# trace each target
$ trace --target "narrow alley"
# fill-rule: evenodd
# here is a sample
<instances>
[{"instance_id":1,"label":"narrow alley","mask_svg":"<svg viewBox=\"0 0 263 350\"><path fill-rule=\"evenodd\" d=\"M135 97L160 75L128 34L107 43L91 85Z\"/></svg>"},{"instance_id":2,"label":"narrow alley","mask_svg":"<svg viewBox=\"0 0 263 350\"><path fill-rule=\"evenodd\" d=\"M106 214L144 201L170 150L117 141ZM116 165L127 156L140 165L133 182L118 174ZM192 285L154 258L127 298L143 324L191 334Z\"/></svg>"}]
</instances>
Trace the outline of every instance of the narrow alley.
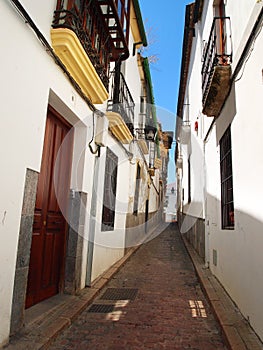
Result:
<instances>
[{"instance_id":1,"label":"narrow alley","mask_svg":"<svg viewBox=\"0 0 263 350\"><path fill-rule=\"evenodd\" d=\"M111 350L126 349L198 349L203 350L226 349L217 323L198 282L193 266L176 225L169 226L157 237L140 247L100 293L90 306L82 313L68 329L64 331L48 349L53 350L63 350L76 349L80 350L93 349L104 349Z\"/></svg>"},{"instance_id":2,"label":"narrow alley","mask_svg":"<svg viewBox=\"0 0 263 350\"><path fill-rule=\"evenodd\" d=\"M263 137L262 101L263 79L263 0L171 0L164 3L150 0L8 0L0 2L3 54L1 58L1 112L0 143L1 147L0 206L0 350L117 350L124 349L263 350L263 260L262 159Z\"/></svg>"}]
</instances>

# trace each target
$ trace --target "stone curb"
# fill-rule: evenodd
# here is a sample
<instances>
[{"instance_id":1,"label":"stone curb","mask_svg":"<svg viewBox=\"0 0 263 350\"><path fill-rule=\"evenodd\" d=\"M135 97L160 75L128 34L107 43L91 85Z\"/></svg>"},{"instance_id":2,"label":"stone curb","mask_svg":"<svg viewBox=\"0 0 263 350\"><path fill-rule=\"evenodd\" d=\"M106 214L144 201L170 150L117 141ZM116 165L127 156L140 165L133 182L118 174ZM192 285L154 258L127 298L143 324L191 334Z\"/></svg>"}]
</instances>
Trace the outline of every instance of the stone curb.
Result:
<instances>
[{"instance_id":1,"label":"stone curb","mask_svg":"<svg viewBox=\"0 0 263 350\"><path fill-rule=\"evenodd\" d=\"M203 290L206 295L214 313L218 321L227 344L228 348L232 350L263 350L263 345L247 321L240 312L222 286L216 278L211 273L210 269L206 268L203 261L183 235L182 234L183 241L192 261Z\"/></svg>"}]
</instances>

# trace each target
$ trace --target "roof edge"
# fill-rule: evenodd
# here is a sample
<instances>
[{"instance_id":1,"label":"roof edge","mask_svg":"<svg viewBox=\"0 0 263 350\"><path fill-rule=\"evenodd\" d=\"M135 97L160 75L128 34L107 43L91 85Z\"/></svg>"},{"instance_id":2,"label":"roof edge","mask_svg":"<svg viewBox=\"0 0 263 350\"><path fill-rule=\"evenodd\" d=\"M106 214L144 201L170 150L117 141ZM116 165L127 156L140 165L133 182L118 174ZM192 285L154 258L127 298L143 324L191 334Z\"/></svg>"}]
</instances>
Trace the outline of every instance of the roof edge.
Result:
<instances>
[{"instance_id":1,"label":"roof edge","mask_svg":"<svg viewBox=\"0 0 263 350\"><path fill-rule=\"evenodd\" d=\"M142 42L143 46L147 46L148 44L145 30L144 26L141 12L139 2L139 0L132 0L137 20L140 33L142 40Z\"/></svg>"},{"instance_id":2,"label":"roof edge","mask_svg":"<svg viewBox=\"0 0 263 350\"><path fill-rule=\"evenodd\" d=\"M184 34L181 61L180 83L179 90L177 106L177 117L182 117L183 104L186 87L187 78L188 78L189 65L192 47L192 42L194 33L193 30L193 21L194 3L193 3L186 6L185 19Z\"/></svg>"},{"instance_id":3,"label":"roof edge","mask_svg":"<svg viewBox=\"0 0 263 350\"><path fill-rule=\"evenodd\" d=\"M197 0L195 1L194 18L194 22L197 23L201 18L203 10L204 0Z\"/></svg>"}]
</instances>

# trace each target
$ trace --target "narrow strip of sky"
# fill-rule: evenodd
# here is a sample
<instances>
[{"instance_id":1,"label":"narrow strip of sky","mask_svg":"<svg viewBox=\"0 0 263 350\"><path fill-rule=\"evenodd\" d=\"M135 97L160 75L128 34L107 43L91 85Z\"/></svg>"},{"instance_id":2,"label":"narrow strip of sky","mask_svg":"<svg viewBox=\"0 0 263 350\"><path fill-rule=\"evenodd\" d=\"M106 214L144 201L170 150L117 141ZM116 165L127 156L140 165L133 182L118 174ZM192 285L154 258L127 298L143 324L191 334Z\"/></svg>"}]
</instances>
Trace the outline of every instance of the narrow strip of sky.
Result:
<instances>
[{"instance_id":1,"label":"narrow strip of sky","mask_svg":"<svg viewBox=\"0 0 263 350\"><path fill-rule=\"evenodd\" d=\"M150 61L154 61L150 65L155 98L155 102L158 108L167 110L169 113L160 114L158 117L162 125L163 130L168 130L175 131L176 109L180 75L181 59L183 36L185 13L185 6L191 2L188 0L167 0L164 2L148 0L140 0L141 10L148 41L148 47L143 50L143 55L150 57ZM170 152L170 159L168 173L168 183L175 182L174 146Z\"/></svg>"}]
</instances>

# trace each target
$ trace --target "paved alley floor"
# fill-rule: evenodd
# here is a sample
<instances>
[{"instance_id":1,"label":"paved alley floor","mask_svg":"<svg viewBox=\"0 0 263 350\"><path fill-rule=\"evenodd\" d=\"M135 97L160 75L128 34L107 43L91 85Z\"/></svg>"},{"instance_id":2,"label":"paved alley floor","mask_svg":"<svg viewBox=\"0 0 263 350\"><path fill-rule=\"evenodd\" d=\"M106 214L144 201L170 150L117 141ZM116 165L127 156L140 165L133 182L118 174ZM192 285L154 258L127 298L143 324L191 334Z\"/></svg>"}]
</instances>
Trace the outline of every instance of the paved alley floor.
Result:
<instances>
[{"instance_id":1,"label":"paved alley floor","mask_svg":"<svg viewBox=\"0 0 263 350\"><path fill-rule=\"evenodd\" d=\"M157 237L141 246L99 294L90 306L48 347L52 350L64 350L75 349L82 350L91 349L124 350L133 349L194 349L205 350L226 349L219 327L198 282L192 263L185 248L178 230L177 225L170 225Z\"/></svg>"}]
</instances>

